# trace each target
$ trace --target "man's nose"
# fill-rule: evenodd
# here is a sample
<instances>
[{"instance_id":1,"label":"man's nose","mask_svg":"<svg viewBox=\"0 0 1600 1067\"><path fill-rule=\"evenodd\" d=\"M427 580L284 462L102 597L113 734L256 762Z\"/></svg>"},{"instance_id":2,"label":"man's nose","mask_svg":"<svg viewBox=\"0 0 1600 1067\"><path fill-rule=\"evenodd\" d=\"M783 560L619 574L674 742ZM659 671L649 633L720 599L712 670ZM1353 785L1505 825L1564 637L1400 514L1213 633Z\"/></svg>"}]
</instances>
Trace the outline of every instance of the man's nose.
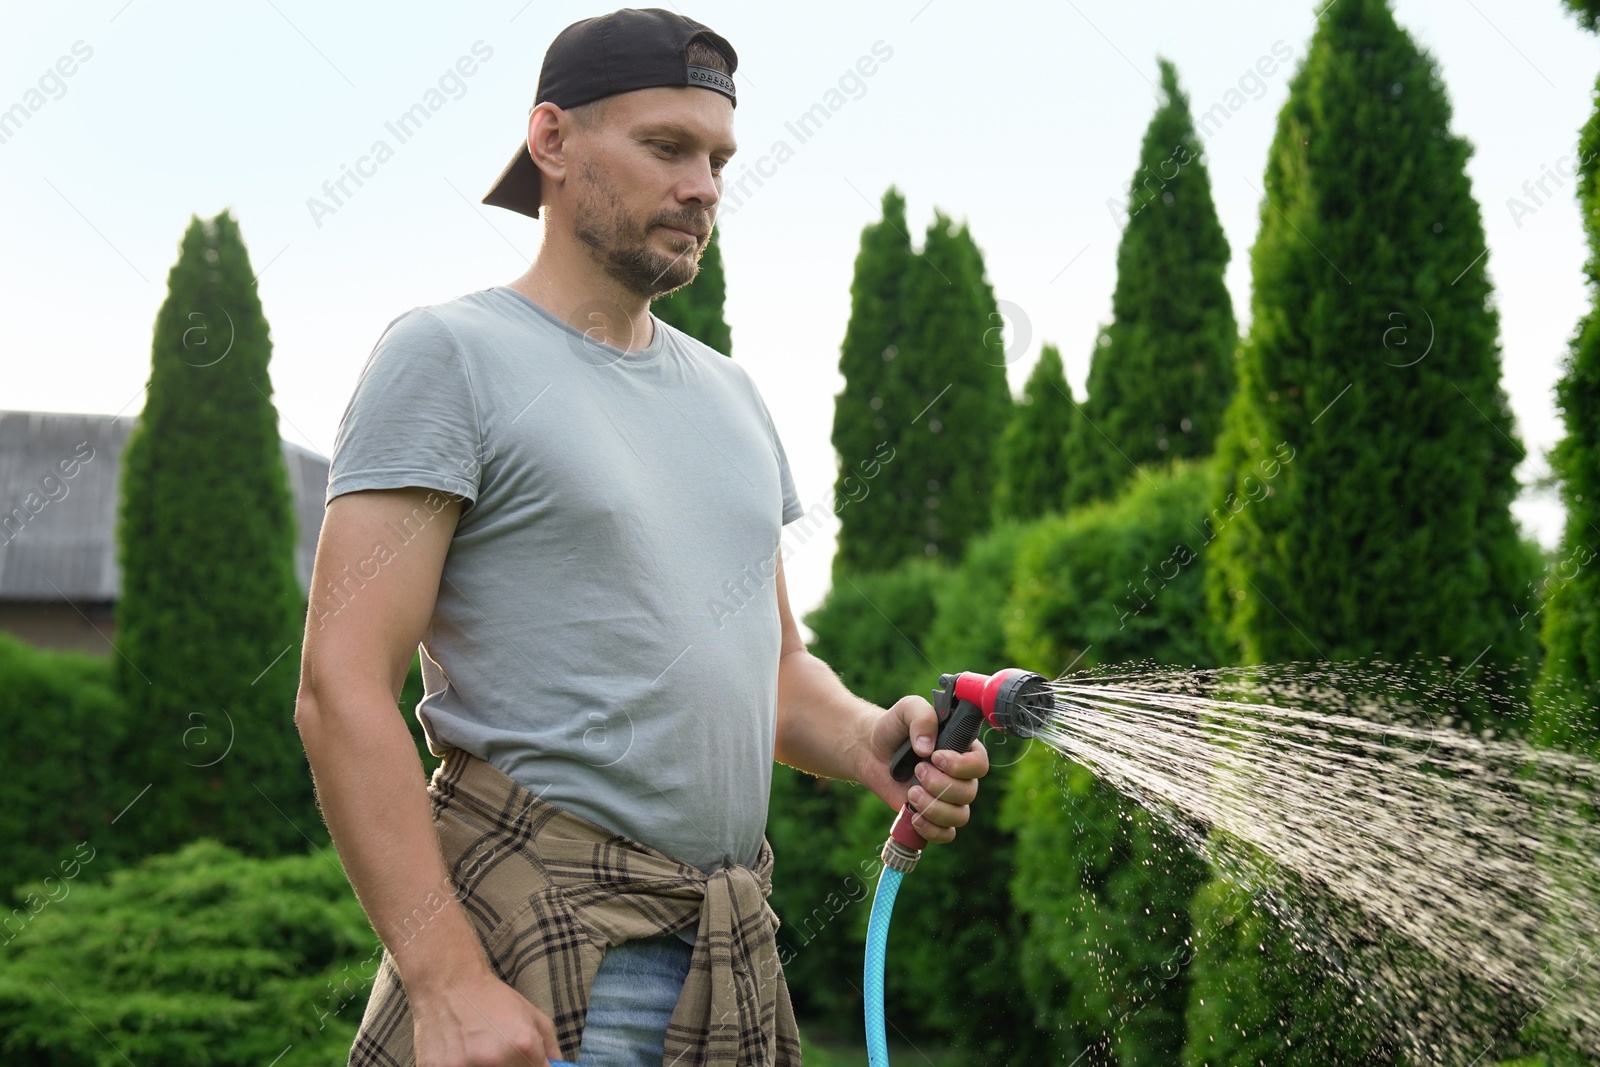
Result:
<instances>
[{"instance_id":1,"label":"man's nose","mask_svg":"<svg viewBox=\"0 0 1600 1067\"><path fill-rule=\"evenodd\" d=\"M679 199L684 202L697 201L706 208L714 208L720 199L720 186L709 159L701 159L694 167L679 189Z\"/></svg>"}]
</instances>

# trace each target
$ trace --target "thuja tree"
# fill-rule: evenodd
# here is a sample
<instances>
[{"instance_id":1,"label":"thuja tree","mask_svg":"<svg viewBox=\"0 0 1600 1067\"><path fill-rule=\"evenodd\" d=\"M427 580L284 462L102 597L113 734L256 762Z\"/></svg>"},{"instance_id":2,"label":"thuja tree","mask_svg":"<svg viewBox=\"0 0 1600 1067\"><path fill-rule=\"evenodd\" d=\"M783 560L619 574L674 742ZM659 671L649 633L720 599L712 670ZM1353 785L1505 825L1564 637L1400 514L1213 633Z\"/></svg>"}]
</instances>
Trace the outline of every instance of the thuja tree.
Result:
<instances>
[{"instance_id":1,"label":"thuja tree","mask_svg":"<svg viewBox=\"0 0 1600 1067\"><path fill-rule=\"evenodd\" d=\"M1244 662L1449 655L1473 670L1509 666L1534 651L1531 629L1517 630L1534 558L1512 524L1513 469L1522 457L1499 378L1498 324L1485 268L1483 224L1464 169L1472 148L1450 129L1451 110L1434 61L1397 25L1385 0L1344 0L1323 10L1305 60L1292 77L1266 167L1259 236L1252 252L1252 326L1238 362L1238 390L1218 444L1228 519L1208 555L1207 592L1214 614L1225 621L1233 656ZM1185 1063L1378 1063L1394 1055L1389 1019L1368 1018L1328 965L1296 973L1273 962L1284 957L1289 932L1249 911L1222 924L1238 936L1196 936ZM1223 891L1213 886L1195 899L1196 930L1213 929ZM1267 485L1257 473L1286 444L1294 456ZM1453 709L1468 718L1494 719L1482 705Z\"/></svg>"},{"instance_id":2,"label":"thuja tree","mask_svg":"<svg viewBox=\"0 0 1600 1067\"><path fill-rule=\"evenodd\" d=\"M892 187L884 196L881 220L864 228L852 286L852 311L838 365L846 383L836 402L833 442L839 456L838 496L856 501L863 480L870 480L867 495L843 514L833 576L892 568L912 558L958 558L965 541L987 528L991 518L995 453L1010 408L999 316L980 252L968 229L936 211L921 250L913 253L907 236L904 199Z\"/></svg>"},{"instance_id":3,"label":"thuja tree","mask_svg":"<svg viewBox=\"0 0 1600 1067\"><path fill-rule=\"evenodd\" d=\"M1517 486L1512 470L1523 456L1500 379L1498 321L1485 268L1485 237L1465 167L1472 148L1450 130L1451 110L1435 64L1396 23L1384 0L1346 0L1325 12L1280 115L1266 170L1259 236L1253 248L1253 323L1239 360L1239 389L1219 447L1239 510L1215 541L1211 591L1246 662L1273 662L1309 657L1449 655L1481 664L1511 664L1534 651L1531 629L1519 629L1516 608L1526 600L1532 559L1509 514ZM1286 441L1299 456L1266 492L1258 492L1251 470Z\"/></svg>"},{"instance_id":4,"label":"thuja tree","mask_svg":"<svg viewBox=\"0 0 1600 1067\"><path fill-rule=\"evenodd\" d=\"M1069 476L1065 443L1074 421L1076 407L1066 381L1059 351L1055 345L1045 345L1027 380L1019 403L1015 405L1000 442L995 505L996 517L1024 520L1035 518L1061 508Z\"/></svg>"},{"instance_id":5,"label":"thuja tree","mask_svg":"<svg viewBox=\"0 0 1600 1067\"><path fill-rule=\"evenodd\" d=\"M1542 634L1546 655L1535 693L1541 741L1600 752L1600 313L1593 306L1577 325L1556 394L1566 433L1551 455L1552 467L1559 478L1567 517L1562 543L1555 562L1539 590L1538 603L1543 606ZM1580 132L1578 195L1590 252L1585 268L1592 303L1600 289L1600 129L1599 106ZM1600 4L1567 0L1587 29L1595 29Z\"/></svg>"},{"instance_id":6,"label":"thuja tree","mask_svg":"<svg viewBox=\"0 0 1600 1067\"><path fill-rule=\"evenodd\" d=\"M1593 31L1600 30L1600 0L1562 0L1564 5L1577 19L1584 28Z\"/></svg>"},{"instance_id":7,"label":"thuja tree","mask_svg":"<svg viewBox=\"0 0 1600 1067\"><path fill-rule=\"evenodd\" d=\"M1071 505L1111 497L1139 465L1209 454L1234 386L1233 362L1237 327L1223 275L1231 253L1215 210L1201 146L1174 65L1162 58L1160 65L1163 100L1146 131L1127 203L1128 217L1119 248L1111 321L1098 335L1087 384L1088 395L1070 435L1066 502Z\"/></svg>"},{"instance_id":8,"label":"thuja tree","mask_svg":"<svg viewBox=\"0 0 1600 1067\"><path fill-rule=\"evenodd\" d=\"M1581 130L1577 196L1590 253L1584 268L1592 307L1576 326L1556 394L1566 433L1551 454L1551 464L1560 482L1567 518L1561 545L1537 592L1536 605L1542 608L1543 666L1532 696L1538 742L1600 757L1600 314L1593 305L1600 290L1600 107L1596 108ZM1576 1048L1593 1046L1593 1037L1574 1024L1571 1004L1595 995L1589 967L1578 966L1558 988L1550 1010L1534 1014L1523 1034L1531 1043L1551 1049L1553 1064L1592 1062ZM1600 953L1596 931L1578 932L1568 916L1556 915L1549 927L1551 958L1593 961ZM1599 30L1600 4L1590 0L1566 0L1586 29ZM1572 887L1570 899L1583 900L1584 887ZM1572 878L1572 871L1552 870L1556 880ZM1591 804L1589 818L1600 818ZM1599 84L1594 99L1600 101Z\"/></svg>"},{"instance_id":9,"label":"thuja tree","mask_svg":"<svg viewBox=\"0 0 1600 1067\"><path fill-rule=\"evenodd\" d=\"M731 356L731 331L724 318L725 279L718 235L714 232L701 257L698 272L693 282L653 302L650 310L664 321L688 334L722 354Z\"/></svg>"},{"instance_id":10,"label":"thuja tree","mask_svg":"<svg viewBox=\"0 0 1600 1067\"><path fill-rule=\"evenodd\" d=\"M833 571L836 580L844 574L890 569L906 555L904 533L908 518L899 512L905 497L893 487L901 471L882 472L858 502L861 466L879 455L894 455L892 441L917 409L907 410L893 366L906 340L905 286L912 258L903 196L892 186L883 197L880 220L863 228L851 286L851 312L838 364L845 385L836 400L831 442L839 455L838 496L856 502L842 513Z\"/></svg>"},{"instance_id":11,"label":"thuja tree","mask_svg":"<svg viewBox=\"0 0 1600 1067\"><path fill-rule=\"evenodd\" d=\"M995 298L986 277L982 256L966 224L958 225L937 210L908 276L905 305L910 316L907 346L892 362L904 408L899 415L896 458L889 469L905 526L892 532L900 555L958 560L968 540L988 529L993 511L993 487L998 446L1012 407L1005 369L1006 359Z\"/></svg>"},{"instance_id":12,"label":"thuja tree","mask_svg":"<svg viewBox=\"0 0 1600 1067\"><path fill-rule=\"evenodd\" d=\"M296 532L268 370L272 344L237 221L225 212L209 221L192 218L168 280L168 295L157 315L145 408L124 452L118 532L122 587L118 605L118 684L131 713L125 765L138 767L150 788L119 822L119 831L141 837L146 851L162 850L203 834L253 851L305 847L303 833L320 833L308 771L293 722L300 641L306 608L292 567Z\"/></svg>"}]
</instances>

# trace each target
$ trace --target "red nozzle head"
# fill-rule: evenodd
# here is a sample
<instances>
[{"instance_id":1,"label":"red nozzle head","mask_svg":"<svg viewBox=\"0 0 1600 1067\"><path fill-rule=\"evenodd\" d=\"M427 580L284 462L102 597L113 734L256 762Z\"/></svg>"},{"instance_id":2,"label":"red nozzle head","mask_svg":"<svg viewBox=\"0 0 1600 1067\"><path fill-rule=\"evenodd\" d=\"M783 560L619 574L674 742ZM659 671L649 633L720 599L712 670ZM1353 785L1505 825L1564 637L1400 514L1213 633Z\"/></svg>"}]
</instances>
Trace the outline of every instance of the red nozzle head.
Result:
<instances>
[{"instance_id":1,"label":"red nozzle head","mask_svg":"<svg viewBox=\"0 0 1600 1067\"><path fill-rule=\"evenodd\" d=\"M1054 695L1047 682L1041 675L1015 668L1007 668L989 676L968 672L957 675L954 687L954 697L976 704L992 727L1014 736L1026 738L1034 735L1055 707Z\"/></svg>"}]
</instances>

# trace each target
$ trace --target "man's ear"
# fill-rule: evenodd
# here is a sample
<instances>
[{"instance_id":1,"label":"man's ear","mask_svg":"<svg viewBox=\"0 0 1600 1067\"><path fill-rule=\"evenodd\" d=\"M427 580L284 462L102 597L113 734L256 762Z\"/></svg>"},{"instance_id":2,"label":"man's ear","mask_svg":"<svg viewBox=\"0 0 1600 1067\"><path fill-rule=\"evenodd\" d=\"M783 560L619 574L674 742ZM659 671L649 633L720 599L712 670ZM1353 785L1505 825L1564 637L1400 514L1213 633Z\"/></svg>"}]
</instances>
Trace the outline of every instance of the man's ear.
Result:
<instances>
[{"instance_id":1,"label":"man's ear","mask_svg":"<svg viewBox=\"0 0 1600 1067\"><path fill-rule=\"evenodd\" d=\"M558 185L564 182L568 166L565 141L573 128L573 120L560 108L552 103L544 102L537 105L529 115L528 144L531 157L542 173L541 184L548 182Z\"/></svg>"}]
</instances>

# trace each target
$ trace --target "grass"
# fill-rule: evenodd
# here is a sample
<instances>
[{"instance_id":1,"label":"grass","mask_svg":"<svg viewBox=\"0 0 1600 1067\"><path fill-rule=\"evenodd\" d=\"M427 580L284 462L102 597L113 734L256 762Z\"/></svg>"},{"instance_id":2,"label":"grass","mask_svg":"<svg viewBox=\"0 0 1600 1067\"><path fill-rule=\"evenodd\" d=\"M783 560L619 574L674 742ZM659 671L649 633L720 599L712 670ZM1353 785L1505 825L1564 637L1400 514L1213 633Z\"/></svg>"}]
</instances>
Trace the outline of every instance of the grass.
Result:
<instances>
[{"instance_id":1,"label":"grass","mask_svg":"<svg viewBox=\"0 0 1600 1067\"><path fill-rule=\"evenodd\" d=\"M841 1035L810 1026L802 1026L802 1057L806 1067L868 1067L869 1061L864 1038L861 1033ZM888 1050L891 1063L921 1067L945 1067L956 1062L947 1049L938 1046L922 1045L916 1048L891 1042Z\"/></svg>"}]
</instances>

